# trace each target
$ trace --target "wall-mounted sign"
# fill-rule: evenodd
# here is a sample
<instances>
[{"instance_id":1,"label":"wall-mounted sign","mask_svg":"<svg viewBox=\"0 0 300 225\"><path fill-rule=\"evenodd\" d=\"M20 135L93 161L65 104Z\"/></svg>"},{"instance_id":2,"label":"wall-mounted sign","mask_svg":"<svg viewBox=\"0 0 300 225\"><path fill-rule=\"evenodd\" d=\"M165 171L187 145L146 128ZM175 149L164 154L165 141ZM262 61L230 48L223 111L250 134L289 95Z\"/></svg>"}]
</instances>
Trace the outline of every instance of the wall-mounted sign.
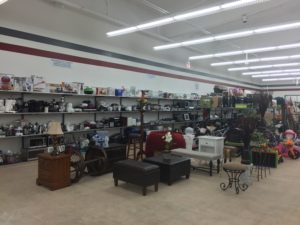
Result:
<instances>
[{"instance_id":1,"label":"wall-mounted sign","mask_svg":"<svg viewBox=\"0 0 300 225\"><path fill-rule=\"evenodd\" d=\"M73 64L69 61L62 60L56 59L51 59L53 66L61 67L66 68L71 68L71 64Z\"/></svg>"},{"instance_id":2,"label":"wall-mounted sign","mask_svg":"<svg viewBox=\"0 0 300 225\"><path fill-rule=\"evenodd\" d=\"M152 79L156 78L155 77L155 75L149 74L147 74L147 78Z\"/></svg>"}]
</instances>

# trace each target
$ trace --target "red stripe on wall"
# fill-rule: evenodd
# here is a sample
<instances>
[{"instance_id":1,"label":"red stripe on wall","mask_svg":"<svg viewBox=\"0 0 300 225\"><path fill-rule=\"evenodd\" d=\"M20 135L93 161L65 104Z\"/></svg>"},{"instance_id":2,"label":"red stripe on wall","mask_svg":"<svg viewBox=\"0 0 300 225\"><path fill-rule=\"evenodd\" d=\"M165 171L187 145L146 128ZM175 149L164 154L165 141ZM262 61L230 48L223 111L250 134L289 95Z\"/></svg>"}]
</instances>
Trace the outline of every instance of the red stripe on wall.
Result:
<instances>
[{"instance_id":1,"label":"red stripe on wall","mask_svg":"<svg viewBox=\"0 0 300 225\"><path fill-rule=\"evenodd\" d=\"M13 52L31 55L43 57L63 60L73 62L84 64L104 67L117 69L135 72L139 73L148 74L171 78L176 79L192 81L213 84L229 86L235 86L228 83L211 81L200 78L196 78L183 75L181 75L143 68L139 67L131 66L123 64L115 63L99 60L92 59L88 58L75 56L66 54L49 51L28 47L17 45L0 42L0 50L8 51ZM260 89L251 88L244 86L239 85L240 88L244 88L250 90L260 91Z\"/></svg>"}]
</instances>

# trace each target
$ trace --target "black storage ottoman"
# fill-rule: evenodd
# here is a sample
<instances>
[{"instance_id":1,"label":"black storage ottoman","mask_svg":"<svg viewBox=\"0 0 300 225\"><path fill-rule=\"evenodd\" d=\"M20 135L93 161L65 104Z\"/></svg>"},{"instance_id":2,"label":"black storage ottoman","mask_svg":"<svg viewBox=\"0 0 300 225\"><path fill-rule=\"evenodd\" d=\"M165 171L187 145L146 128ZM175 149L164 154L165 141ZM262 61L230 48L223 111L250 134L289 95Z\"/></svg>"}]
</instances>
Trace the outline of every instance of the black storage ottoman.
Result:
<instances>
[{"instance_id":1,"label":"black storage ottoman","mask_svg":"<svg viewBox=\"0 0 300 225\"><path fill-rule=\"evenodd\" d=\"M155 186L155 191L158 191L158 184L160 180L160 171L159 166L139 161L131 160L124 160L115 163L113 169L113 175L115 186L118 186L118 180L120 180L137 185L141 186L143 195L146 195L147 191L147 187L153 185Z\"/></svg>"}]
</instances>

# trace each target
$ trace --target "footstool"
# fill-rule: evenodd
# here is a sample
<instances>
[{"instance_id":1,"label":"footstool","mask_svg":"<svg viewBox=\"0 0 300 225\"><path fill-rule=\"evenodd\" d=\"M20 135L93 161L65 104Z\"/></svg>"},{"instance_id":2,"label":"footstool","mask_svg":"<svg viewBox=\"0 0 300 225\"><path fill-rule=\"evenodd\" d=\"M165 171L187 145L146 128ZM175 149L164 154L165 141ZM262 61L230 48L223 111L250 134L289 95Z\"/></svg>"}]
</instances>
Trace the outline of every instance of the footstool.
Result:
<instances>
[{"instance_id":1,"label":"footstool","mask_svg":"<svg viewBox=\"0 0 300 225\"><path fill-rule=\"evenodd\" d=\"M240 184L240 175L246 171L247 167L247 166L242 164L236 163L226 163L228 164L224 164L223 169L227 174L228 176L228 184L222 183L220 184L220 188L224 191L228 189L228 188L232 188L232 184L234 183L234 187L237 195L238 194L240 190L245 191L248 187L248 185L244 183L242 184Z\"/></svg>"},{"instance_id":2,"label":"footstool","mask_svg":"<svg viewBox=\"0 0 300 225\"><path fill-rule=\"evenodd\" d=\"M113 169L113 174L114 182L115 186L118 186L118 180L120 180L137 185L142 186L142 191L143 195L146 195L147 191L147 187L153 185L155 186L155 190L157 193L158 189L158 184L160 180L160 171L159 166L148 163L132 160L128 159L130 160L126 160L120 161L115 163Z\"/></svg>"}]
</instances>

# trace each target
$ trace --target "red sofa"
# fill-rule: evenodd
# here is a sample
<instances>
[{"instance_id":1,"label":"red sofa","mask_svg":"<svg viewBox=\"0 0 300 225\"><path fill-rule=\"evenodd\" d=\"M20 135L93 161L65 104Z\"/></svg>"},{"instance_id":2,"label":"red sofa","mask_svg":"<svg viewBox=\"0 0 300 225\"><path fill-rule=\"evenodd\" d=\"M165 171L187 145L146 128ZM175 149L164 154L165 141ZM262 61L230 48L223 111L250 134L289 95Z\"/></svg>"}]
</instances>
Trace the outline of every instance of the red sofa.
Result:
<instances>
[{"instance_id":1,"label":"red sofa","mask_svg":"<svg viewBox=\"0 0 300 225\"><path fill-rule=\"evenodd\" d=\"M166 131L152 131L148 136L146 142L145 151L145 155L148 157L150 157L154 155L154 152L161 151L165 150L165 141L161 138L168 132ZM181 148L185 148L186 146L184 138L182 134L177 132L171 132L172 134L173 140L173 144L171 148L172 149Z\"/></svg>"}]
</instances>

